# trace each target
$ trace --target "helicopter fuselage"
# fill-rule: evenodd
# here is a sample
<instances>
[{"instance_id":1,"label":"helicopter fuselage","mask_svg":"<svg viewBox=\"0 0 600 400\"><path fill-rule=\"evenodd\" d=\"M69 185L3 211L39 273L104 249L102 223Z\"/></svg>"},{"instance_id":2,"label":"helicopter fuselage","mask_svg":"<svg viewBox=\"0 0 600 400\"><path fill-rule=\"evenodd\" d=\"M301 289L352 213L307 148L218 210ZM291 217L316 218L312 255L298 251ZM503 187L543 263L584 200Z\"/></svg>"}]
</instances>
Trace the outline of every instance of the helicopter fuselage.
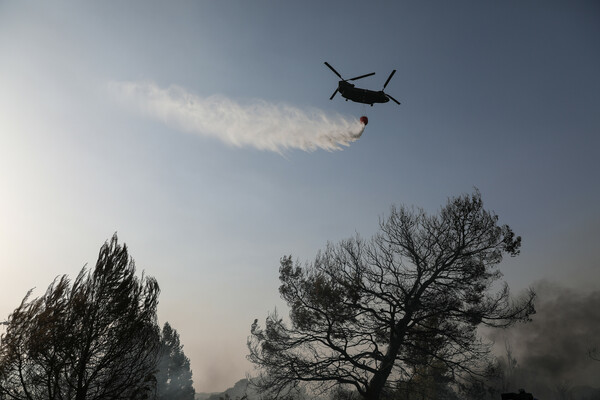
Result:
<instances>
[{"instance_id":1,"label":"helicopter fuselage","mask_svg":"<svg viewBox=\"0 0 600 400\"><path fill-rule=\"evenodd\" d=\"M375 75L375 72L362 75L349 79L344 79L329 63L325 62L323 63L336 75L341 79L338 84L337 88L331 96L330 99L331 101L339 91L346 100L351 100L360 103L373 105L375 103L387 103L390 99L399 105L402 104L384 91L390 80L397 70L393 70L385 82L381 91L376 91L359 88L356 88L355 85L348 82Z\"/></svg>"},{"instance_id":2,"label":"helicopter fuselage","mask_svg":"<svg viewBox=\"0 0 600 400\"><path fill-rule=\"evenodd\" d=\"M351 100L355 102L366 104L370 104L371 106L375 103L385 103L389 101L388 96L382 91L375 91L361 88L357 88L352 84L346 81L339 81L338 90L343 97L347 100Z\"/></svg>"}]
</instances>

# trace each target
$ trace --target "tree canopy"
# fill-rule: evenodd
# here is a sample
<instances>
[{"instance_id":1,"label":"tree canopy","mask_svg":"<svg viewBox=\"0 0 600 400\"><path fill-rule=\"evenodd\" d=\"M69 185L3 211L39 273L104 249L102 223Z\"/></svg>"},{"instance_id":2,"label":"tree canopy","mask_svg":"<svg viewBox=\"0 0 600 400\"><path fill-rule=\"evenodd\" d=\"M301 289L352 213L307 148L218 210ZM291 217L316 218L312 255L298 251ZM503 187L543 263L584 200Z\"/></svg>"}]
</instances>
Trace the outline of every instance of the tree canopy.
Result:
<instances>
[{"instance_id":1,"label":"tree canopy","mask_svg":"<svg viewBox=\"0 0 600 400\"><path fill-rule=\"evenodd\" d=\"M195 391L193 387L192 372L190 368L190 360L184 353L178 332L172 328L170 324L166 322L163 327L161 335L161 346L159 366L157 374L157 400L194 400Z\"/></svg>"},{"instance_id":2,"label":"tree canopy","mask_svg":"<svg viewBox=\"0 0 600 400\"><path fill-rule=\"evenodd\" d=\"M496 268L505 255L516 256L520 251L521 239L506 225L498 225L498 216L484 208L479 190L472 194L450 199L437 215L429 215L421 209L393 206L388 217L380 221L380 231L368 241L358 236L335 244L328 244L312 261L303 266L288 256L282 257L280 267L280 294L290 308L289 321L285 321L274 312L267 316L264 328L254 321L248 341L249 358L262 372L254 383L271 397L281 396L300 384L308 384L317 389L325 390L337 385L349 386L368 400L381 399L386 393L406 386L407 382L423 381L432 376L453 381L485 373L489 345L477 337L476 328L481 325L505 327L520 321L527 321L532 313L535 294L531 291L519 300L512 300L507 284L497 285L502 275Z\"/></svg>"},{"instance_id":3,"label":"tree canopy","mask_svg":"<svg viewBox=\"0 0 600 400\"><path fill-rule=\"evenodd\" d=\"M120 246L116 235L101 247L97 263L92 271L83 268L72 284L67 276L58 277L41 297L30 299L31 291L9 317L7 329L0 342L0 398L19 399L73 399L77 400L136 399L148 398L153 394L155 386L154 374L159 352L159 328L156 321L159 287L154 278L136 275L134 262L129 256L126 245Z\"/></svg>"}]
</instances>

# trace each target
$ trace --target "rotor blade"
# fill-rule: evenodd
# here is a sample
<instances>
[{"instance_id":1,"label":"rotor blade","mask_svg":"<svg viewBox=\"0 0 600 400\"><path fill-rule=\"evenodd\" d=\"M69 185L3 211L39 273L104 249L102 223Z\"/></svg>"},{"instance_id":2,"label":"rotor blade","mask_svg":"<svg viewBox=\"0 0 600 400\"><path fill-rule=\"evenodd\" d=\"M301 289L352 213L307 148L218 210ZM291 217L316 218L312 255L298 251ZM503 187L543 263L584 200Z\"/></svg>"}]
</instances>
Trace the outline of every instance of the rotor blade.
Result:
<instances>
[{"instance_id":1,"label":"rotor blade","mask_svg":"<svg viewBox=\"0 0 600 400\"><path fill-rule=\"evenodd\" d=\"M371 73L363 75L353 78L349 79L349 81L352 81L360 79L366 77L370 76L375 75L375 72Z\"/></svg>"},{"instance_id":2,"label":"rotor blade","mask_svg":"<svg viewBox=\"0 0 600 400\"><path fill-rule=\"evenodd\" d=\"M338 92L338 89L336 89L332 95L331 95L330 99L331 101Z\"/></svg>"},{"instance_id":3,"label":"rotor blade","mask_svg":"<svg viewBox=\"0 0 600 400\"><path fill-rule=\"evenodd\" d=\"M397 70L393 70L386 81L383 87L383 89L385 89L387 85L395 73L396 71Z\"/></svg>"},{"instance_id":4,"label":"rotor blade","mask_svg":"<svg viewBox=\"0 0 600 400\"><path fill-rule=\"evenodd\" d=\"M328 63L326 62L323 63L332 70L340 79L344 80L342 76Z\"/></svg>"},{"instance_id":5,"label":"rotor blade","mask_svg":"<svg viewBox=\"0 0 600 400\"><path fill-rule=\"evenodd\" d=\"M401 104L401 103L388 94L385 94L388 98L392 100L399 105Z\"/></svg>"}]
</instances>

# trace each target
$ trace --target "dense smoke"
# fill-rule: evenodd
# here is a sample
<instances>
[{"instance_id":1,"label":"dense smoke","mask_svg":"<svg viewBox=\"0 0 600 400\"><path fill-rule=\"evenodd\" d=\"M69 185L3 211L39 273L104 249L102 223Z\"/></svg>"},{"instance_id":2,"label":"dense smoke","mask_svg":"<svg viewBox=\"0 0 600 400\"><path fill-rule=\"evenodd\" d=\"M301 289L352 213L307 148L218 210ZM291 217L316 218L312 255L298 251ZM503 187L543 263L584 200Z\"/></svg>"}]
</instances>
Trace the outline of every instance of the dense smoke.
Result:
<instances>
[{"instance_id":1,"label":"dense smoke","mask_svg":"<svg viewBox=\"0 0 600 400\"><path fill-rule=\"evenodd\" d=\"M364 130L364 125L357 119L342 116L338 114L330 115L318 109L300 109L289 105L269 103L261 100L254 100L243 103L220 96L201 97L190 93L181 87L173 86L163 89L152 83L132 82L111 82L109 86L110 92L124 105L153 118L158 119L169 125L187 132L217 138L227 144L239 147L250 146L263 150L278 152L288 149L297 149L308 151L319 149L338 150L359 138Z\"/></svg>"},{"instance_id":2,"label":"dense smoke","mask_svg":"<svg viewBox=\"0 0 600 400\"><path fill-rule=\"evenodd\" d=\"M505 388L514 391L519 388L525 388L539 398L585 398L574 394L584 386L600 387L600 362L590 357L590 349L600 346L600 290L582 292L544 281L534 286L537 293L536 308L537 312L532 318L532 323L518 325L506 331L495 331L490 335L496 343L498 353L501 357L505 375ZM510 368L507 357L509 350L515 362Z\"/></svg>"}]
</instances>

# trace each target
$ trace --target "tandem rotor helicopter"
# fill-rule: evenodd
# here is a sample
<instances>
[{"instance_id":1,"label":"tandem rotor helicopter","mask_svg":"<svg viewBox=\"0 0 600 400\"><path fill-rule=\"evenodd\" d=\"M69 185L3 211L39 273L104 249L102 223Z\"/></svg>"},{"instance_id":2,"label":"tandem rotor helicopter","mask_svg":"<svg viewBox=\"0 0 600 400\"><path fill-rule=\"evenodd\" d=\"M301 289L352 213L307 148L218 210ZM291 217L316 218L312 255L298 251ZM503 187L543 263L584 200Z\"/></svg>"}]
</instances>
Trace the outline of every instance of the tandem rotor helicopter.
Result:
<instances>
[{"instance_id":1,"label":"tandem rotor helicopter","mask_svg":"<svg viewBox=\"0 0 600 400\"><path fill-rule=\"evenodd\" d=\"M336 74L341 80L338 84L338 87L331 96L330 99L331 101L338 92L347 100L351 100L355 102L372 105L375 103L385 103L391 100L400 105L401 103L388 94L383 91L397 70L393 70L385 82L381 91L376 91L360 88L356 88L354 84L348 82L364 78L375 74L374 72L349 79L345 79L327 62L323 63Z\"/></svg>"}]
</instances>

